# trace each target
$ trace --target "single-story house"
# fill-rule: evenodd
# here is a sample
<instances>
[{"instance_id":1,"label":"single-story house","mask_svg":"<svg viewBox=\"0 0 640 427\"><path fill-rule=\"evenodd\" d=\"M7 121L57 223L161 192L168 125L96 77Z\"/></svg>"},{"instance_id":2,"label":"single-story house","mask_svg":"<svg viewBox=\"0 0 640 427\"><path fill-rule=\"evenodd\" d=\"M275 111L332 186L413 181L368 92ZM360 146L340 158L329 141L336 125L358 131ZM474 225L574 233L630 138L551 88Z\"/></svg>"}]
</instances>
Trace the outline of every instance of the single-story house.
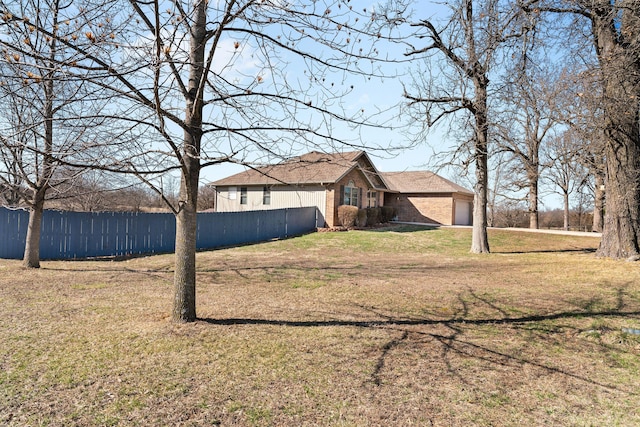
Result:
<instances>
[{"instance_id":1,"label":"single-story house","mask_svg":"<svg viewBox=\"0 0 640 427\"><path fill-rule=\"evenodd\" d=\"M381 173L376 169L368 155L363 151L328 153L313 152L276 164L247 170L211 183L215 191L215 210L221 212L314 206L318 208L319 216L318 224L330 227L339 225L337 210L339 205L353 205L361 208L388 205L396 208L398 221L432 222L447 225L456 224L469 225L473 193L430 172L403 172ZM427 183L433 187L427 188Z\"/></svg>"}]
</instances>

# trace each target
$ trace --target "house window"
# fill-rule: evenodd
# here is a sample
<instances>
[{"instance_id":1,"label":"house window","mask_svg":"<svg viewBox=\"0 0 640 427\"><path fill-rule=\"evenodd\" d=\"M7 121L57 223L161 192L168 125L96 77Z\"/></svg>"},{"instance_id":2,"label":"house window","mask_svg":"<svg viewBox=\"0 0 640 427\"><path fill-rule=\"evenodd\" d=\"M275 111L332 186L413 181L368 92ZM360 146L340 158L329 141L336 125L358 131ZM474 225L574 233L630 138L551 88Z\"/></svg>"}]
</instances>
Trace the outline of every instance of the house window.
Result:
<instances>
[{"instance_id":1,"label":"house window","mask_svg":"<svg viewBox=\"0 0 640 427\"><path fill-rule=\"evenodd\" d=\"M358 199L359 192L359 188L355 186L354 181L350 180L344 188L344 204L346 205L359 206Z\"/></svg>"},{"instance_id":2,"label":"house window","mask_svg":"<svg viewBox=\"0 0 640 427\"><path fill-rule=\"evenodd\" d=\"M367 194L367 206L370 207L377 207L377 191L368 191Z\"/></svg>"},{"instance_id":3,"label":"house window","mask_svg":"<svg viewBox=\"0 0 640 427\"><path fill-rule=\"evenodd\" d=\"M228 192L228 196L229 200L236 200L237 196L237 188L235 187L229 187Z\"/></svg>"},{"instance_id":4,"label":"house window","mask_svg":"<svg viewBox=\"0 0 640 427\"><path fill-rule=\"evenodd\" d=\"M263 189L263 205L270 205L271 196L270 195L270 188L266 186L264 186Z\"/></svg>"},{"instance_id":5,"label":"house window","mask_svg":"<svg viewBox=\"0 0 640 427\"><path fill-rule=\"evenodd\" d=\"M242 205L246 205L247 203L247 187L241 187L240 190L240 204Z\"/></svg>"}]
</instances>

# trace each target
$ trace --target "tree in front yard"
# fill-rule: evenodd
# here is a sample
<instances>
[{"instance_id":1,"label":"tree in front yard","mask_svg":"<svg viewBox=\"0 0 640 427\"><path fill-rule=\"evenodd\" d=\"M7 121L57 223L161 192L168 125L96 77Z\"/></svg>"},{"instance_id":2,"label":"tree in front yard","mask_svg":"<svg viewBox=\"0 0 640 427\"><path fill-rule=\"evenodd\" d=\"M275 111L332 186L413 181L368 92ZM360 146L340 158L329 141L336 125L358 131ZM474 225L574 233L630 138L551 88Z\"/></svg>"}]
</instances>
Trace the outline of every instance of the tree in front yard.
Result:
<instances>
[{"instance_id":1,"label":"tree in front yard","mask_svg":"<svg viewBox=\"0 0 640 427\"><path fill-rule=\"evenodd\" d=\"M640 60L640 0L576 0L554 1L535 0L524 3L525 8L531 16L543 13L551 13L575 18L571 27L583 29L591 38L598 62L596 73L600 76L601 96L599 103L602 109L603 151L606 167L606 205L602 237L598 255L616 258L640 257L640 158Z\"/></svg>"},{"instance_id":2,"label":"tree in front yard","mask_svg":"<svg viewBox=\"0 0 640 427\"><path fill-rule=\"evenodd\" d=\"M334 128L339 125L360 126L369 123L365 111L349 112L343 101L359 81L382 76L379 67L383 57L374 43L391 37L396 15L405 11L401 5L378 10L365 3L337 1L320 2L314 1L285 2L274 0L101 1L95 4L112 5L115 12L77 28L77 36L64 42L84 57L69 75L73 78L88 70L88 81L111 94L108 110L102 117L119 120L118 126L105 128L102 139L112 144L83 157L82 163L102 170L136 175L163 198L176 217L176 234L173 319L179 323L196 320L196 244L198 195L201 168L227 162L251 165L314 149L339 148L343 141ZM165 195L161 181L168 174L181 177L176 201ZM103 51L86 50L80 43L82 39ZM87 10L86 2L77 2L75 8ZM45 31L36 25L35 31Z\"/></svg>"},{"instance_id":3,"label":"tree in front yard","mask_svg":"<svg viewBox=\"0 0 640 427\"><path fill-rule=\"evenodd\" d=\"M68 2L57 0L23 0L10 2L0 1L0 30L4 34L0 39L0 103L3 113L0 123L0 184L16 203L18 199L28 206L30 212L23 263L27 267L36 268L40 266L40 240L41 220L45 202L52 192L56 197L63 181L68 186L74 175L60 176L57 172L60 160L71 160L91 142L91 129L98 123L90 117L100 108L97 92L80 75L70 79L69 70L82 61L83 55L78 49L70 49L67 43L77 35L77 25L88 25L102 13L95 9L81 11Z\"/></svg>"},{"instance_id":4,"label":"tree in front yard","mask_svg":"<svg viewBox=\"0 0 640 427\"><path fill-rule=\"evenodd\" d=\"M416 38L427 42L420 46L410 46L407 56L415 58L424 58L426 69L418 72L412 88L407 90L405 95L413 112L412 120L430 128L447 121L462 133L460 144L455 152L475 168L473 226L471 252L487 254L490 250L487 232L488 170L490 114L489 108L490 79L503 54L507 41L521 36L524 27L519 25L520 10L514 5L505 4L497 0L476 1L470 0L458 0L447 4L450 10L449 18L444 23L425 18L412 24L417 30Z\"/></svg>"}]
</instances>

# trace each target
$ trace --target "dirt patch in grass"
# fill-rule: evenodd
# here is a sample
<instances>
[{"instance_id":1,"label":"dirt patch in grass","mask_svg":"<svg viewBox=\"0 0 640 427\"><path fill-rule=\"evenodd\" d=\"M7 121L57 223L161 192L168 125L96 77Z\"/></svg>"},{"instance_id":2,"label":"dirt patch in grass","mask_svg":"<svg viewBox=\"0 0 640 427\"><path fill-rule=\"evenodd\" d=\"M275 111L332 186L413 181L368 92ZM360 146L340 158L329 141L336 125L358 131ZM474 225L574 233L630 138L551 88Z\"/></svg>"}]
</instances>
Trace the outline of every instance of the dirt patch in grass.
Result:
<instances>
[{"instance_id":1,"label":"dirt patch in grass","mask_svg":"<svg viewBox=\"0 0 640 427\"><path fill-rule=\"evenodd\" d=\"M341 426L444 425L639 425L640 337L622 332L622 328L640 328L640 270L637 264L595 258L598 238L491 231L492 255L469 255L470 231L462 229L439 230L405 226L367 231L313 234L294 239L198 254L198 322L179 326L169 321L172 296L172 255L164 255L120 261L43 262L41 270L26 271L15 261L0 261L0 305L4 318L0 325L0 425L141 425Z\"/></svg>"}]
</instances>

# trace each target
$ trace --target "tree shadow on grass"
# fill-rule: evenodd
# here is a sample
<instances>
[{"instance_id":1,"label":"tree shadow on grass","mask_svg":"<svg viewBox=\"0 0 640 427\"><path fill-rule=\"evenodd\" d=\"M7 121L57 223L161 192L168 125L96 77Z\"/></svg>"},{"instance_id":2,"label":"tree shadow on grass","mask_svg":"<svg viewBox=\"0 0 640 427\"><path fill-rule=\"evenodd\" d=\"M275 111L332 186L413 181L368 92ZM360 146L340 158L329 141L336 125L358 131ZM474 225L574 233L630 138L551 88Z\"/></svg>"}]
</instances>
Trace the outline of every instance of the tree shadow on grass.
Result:
<instances>
[{"instance_id":1,"label":"tree shadow on grass","mask_svg":"<svg viewBox=\"0 0 640 427\"><path fill-rule=\"evenodd\" d=\"M218 267L197 266L196 274L231 272L242 277L251 272L273 273L274 271L285 270L303 274L318 273L340 273L346 276L361 275L364 267L364 262L353 261L352 263L344 262L340 265L336 265L332 260L325 263L316 263L312 265L303 263L298 264L284 258L281 262L270 261L263 265L243 265L239 267L235 265L226 265L223 260ZM144 274L174 274L173 265L154 268L136 268L115 264L91 268L74 268L43 266L40 271L65 272L131 273ZM385 272L400 271L406 272L441 271L451 271L452 267L448 265L424 265L418 264L402 265L386 265L378 266L376 270L372 267L366 266L369 272L376 271Z\"/></svg>"},{"instance_id":2,"label":"tree shadow on grass","mask_svg":"<svg viewBox=\"0 0 640 427\"><path fill-rule=\"evenodd\" d=\"M441 325L450 326L459 324L464 325L514 325L553 320L586 318L591 317L635 317L640 316L640 311L627 311L607 310L605 311L573 311L540 315L534 315L518 317L502 318L472 319L459 318L449 319L396 319L392 318L376 320L289 320L246 318L197 318L198 321L218 326L251 325L265 325L295 327L334 327L338 326L371 328L389 326L424 326Z\"/></svg>"},{"instance_id":3,"label":"tree shadow on grass","mask_svg":"<svg viewBox=\"0 0 640 427\"><path fill-rule=\"evenodd\" d=\"M546 314L539 314L515 317L506 317L506 313L500 312L504 317L468 319L467 303L463 302L462 309L447 319L434 319L426 318L410 319L387 316L377 320L290 320L247 318L201 318L197 321L216 326L279 326L299 328L336 327L374 328L389 330L390 338L381 348L368 382L379 388L383 383L383 372L390 364L391 353L397 348L408 345L430 345L434 340L443 347L442 358L450 374L456 377L463 383L469 381L453 364L452 359L454 355L466 358L473 358L481 362L508 367L527 365L540 369L551 374L559 374L571 379L613 391L623 392L629 395L638 395L635 391L592 379L585 375L535 360L519 353L510 353L492 348L464 337L466 327L488 325L506 325L534 330L526 326L547 321L592 318L623 317L636 318L640 315L640 311L622 309L620 302L616 308L601 310L580 309ZM421 330L416 328L422 326L445 326L451 333L438 333ZM547 330L542 331L546 334L551 333Z\"/></svg>"}]
</instances>

